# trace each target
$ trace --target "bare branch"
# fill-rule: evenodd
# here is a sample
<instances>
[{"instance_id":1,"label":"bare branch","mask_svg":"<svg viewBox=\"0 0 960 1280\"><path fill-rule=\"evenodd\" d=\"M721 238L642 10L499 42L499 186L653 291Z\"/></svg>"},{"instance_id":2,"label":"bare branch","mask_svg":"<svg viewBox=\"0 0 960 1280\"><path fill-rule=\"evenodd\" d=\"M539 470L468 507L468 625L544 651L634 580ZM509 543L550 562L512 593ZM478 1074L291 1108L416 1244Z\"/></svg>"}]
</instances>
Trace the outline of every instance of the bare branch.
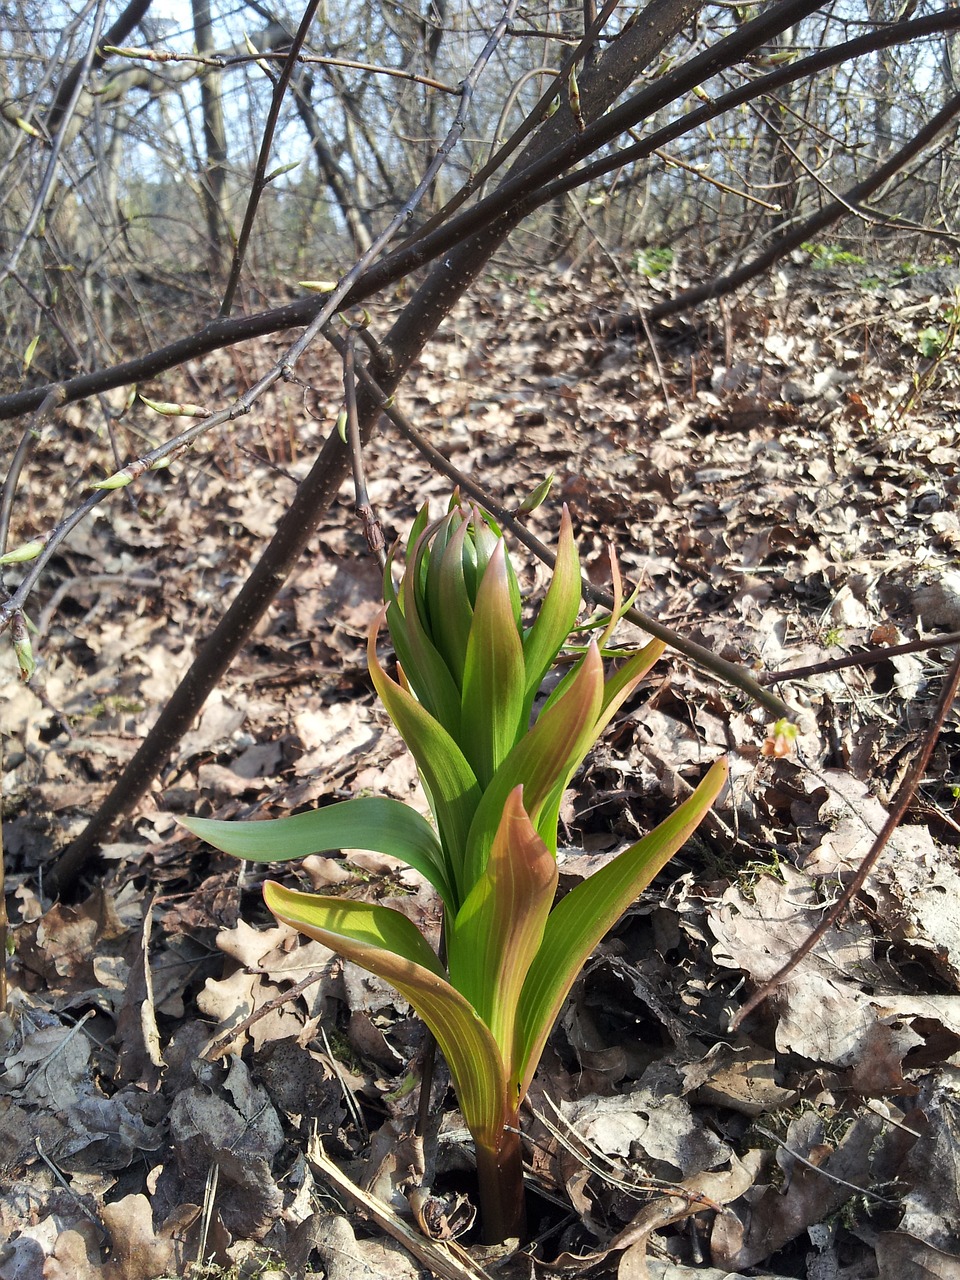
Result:
<instances>
[{"instance_id":1,"label":"bare branch","mask_svg":"<svg viewBox=\"0 0 960 1280\"><path fill-rule=\"evenodd\" d=\"M275 85L266 122L264 127L242 227L236 244L232 262L219 313L220 318L229 317L259 202L267 183L266 168L273 145L281 105L292 76L293 70L321 0L308 0L301 22L283 62L280 74Z\"/></svg>"}]
</instances>

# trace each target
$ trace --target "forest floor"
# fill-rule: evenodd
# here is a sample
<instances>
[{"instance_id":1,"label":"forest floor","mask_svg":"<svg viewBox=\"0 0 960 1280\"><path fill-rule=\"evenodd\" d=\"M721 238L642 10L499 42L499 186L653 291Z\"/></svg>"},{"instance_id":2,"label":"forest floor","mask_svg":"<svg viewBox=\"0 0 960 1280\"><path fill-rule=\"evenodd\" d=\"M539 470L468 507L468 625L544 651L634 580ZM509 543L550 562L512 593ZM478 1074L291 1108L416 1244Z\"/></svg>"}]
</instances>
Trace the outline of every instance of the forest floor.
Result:
<instances>
[{"instance_id":1,"label":"forest floor","mask_svg":"<svg viewBox=\"0 0 960 1280\"><path fill-rule=\"evenodd\" d=\"M635 306L621 280L557 274L528 283L505 271L483 280L401 390L400 403L443 455L511 507L553 471L554 490L528 523L549 543L568 503L591 580L608 585L610 544L644 612L755 672L785 672L776 689L805 714L792 754L764 755L770 715L668 651L587 762L562 805L561 885L571 886L665 815L718 755L729 755L732 780L714 815L603 943L576 985L544 1057L525 1115L533 1245L507 1259L474 1244L470 1144L442 1071L433 1082L435 1134L413 1139L421 1027L393 990L275 924L258 896L264 868L238 865L183 832L178 814L268 818L359 793L389 794L423 807L412 762L374 698L363 650L381 591L346 485L311 548L148 797L116 834L70 903L44 897L43 870L97 808L268 537L340 405L339 368L320 352L226 433L98 509L54 559L33 605L39 672L21 685L10 647L0 651L6 889L12 924L10 1011L0 1020L0 1280L143 1280L176 1275L377 1276L618 1275L620 1280L740 1274L846 1280L960 1277L960 718L953 708L915 800L846 920L734 1034L730 1015L790 956L859 865L923 740L952 651L949 646L791 679L788 672L850 653L960 630L960 390L955 296L910 275L878 282L813 269L773 278L750 298L645 330L611 321ZM10 545L51 527L89 481L113 470L96 405L73 405L35 446ZM439 909L425 882L394 859L359 851L278 870L329 892L388 899L435 936ZM425 499L439 512L451 489L408 444L386 429L365 455L370 496L390 539L402 535ZM220 403L252 383L285 348L280 338L223 352L143 389L161 400ZM132 456L159 420L138 404L121 419ZM412 1199L437 1237L432 1255L410 1253ZM665 277L635 284L644 299L675 284ZM523 581L534 595L544 576L529 565Z\"/></svg>"}]
</instances>

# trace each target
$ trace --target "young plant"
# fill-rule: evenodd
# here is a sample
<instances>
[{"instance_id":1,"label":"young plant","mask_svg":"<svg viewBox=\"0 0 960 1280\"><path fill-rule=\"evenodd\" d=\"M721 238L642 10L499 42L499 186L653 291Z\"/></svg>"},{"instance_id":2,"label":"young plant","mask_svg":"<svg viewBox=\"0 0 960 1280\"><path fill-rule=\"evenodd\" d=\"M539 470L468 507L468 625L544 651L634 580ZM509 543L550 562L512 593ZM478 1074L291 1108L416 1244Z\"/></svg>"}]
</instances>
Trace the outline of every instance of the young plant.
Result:
<instances>
[{"instance_id":1,"label":"young plant","mask_svg":"<svg viewBox=\"0 0 960 1280\"><path fill-rule=\"evenodd\" d=\"M276 917L393 984L426 1022L444 1053L475 1146L484 1234L492 1243L522 1234L524 1218L518 1111L568 991L598 942L693 831L725 782L725 765L715 763L693 794L663 823L555 903L558 817L562 794L592 745L664 649L653 641L607 674L600 653L621 612L620 595L599 641L593 639L534 716L534 704L544 679L577 624L581 570L569 515L564 509L554 575L532 625L523 627L518 584L502 536L490 517L455 500L446 516L430 524L424 507L413 526L398 589L389 563L384 579L385 609L368 635L368 661L375 689L416 760L434 822L392 798L356 798L293 817L250 824L189 819L188 828L225 852L266 863L327 850L365 848L401 857L426 877L444 901L446 964L407 917L388 907L296 891L269 880L263 887L265 902ZM398 660L396 680L380 664L375 647L384 615Z\"/></svg>"}]
</instances>

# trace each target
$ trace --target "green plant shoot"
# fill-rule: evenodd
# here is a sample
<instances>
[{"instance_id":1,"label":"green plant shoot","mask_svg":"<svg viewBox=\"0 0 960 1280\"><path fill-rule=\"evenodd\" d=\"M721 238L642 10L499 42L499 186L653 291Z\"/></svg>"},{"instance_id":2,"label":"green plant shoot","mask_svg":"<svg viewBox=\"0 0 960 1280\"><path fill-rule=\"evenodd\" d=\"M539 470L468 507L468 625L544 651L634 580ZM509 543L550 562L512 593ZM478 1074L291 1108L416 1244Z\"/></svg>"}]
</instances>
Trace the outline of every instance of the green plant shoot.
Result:
<instances>
[{"instance_id":1,"label":"green plant shoot","mask_svg":"<svg viewBox=\"0 0 960 1280\"><path fill-rule=\"evenodd\" d=\"M262 891L273 915L397 987L426 1023L446 1057L465 1120L475 1141L484 1232L494 1242L522 1234L524 1226L519 1111L556 1018L579 972L598 942L691 834L724 784L726 765L715 763L690 798L660 825L554 904L557 885L557 828L562 793L608 723L662 653L664 645L653 641L609 673L600 654L623 609L619 586L610 620L534 715L540 687L577 624L581 586L579 560L569 515L564 509L553 578L531 626L523 626L519 586L502 535L491 518L454 498L447 515L431 524L425 507L413 525L398 586L388 562L384 582L385 608L368 636L368 662L375 688L417 763L434 822L392 798L355 798L290 818L251 823L189 819L184 825L223 851L255 861L275 862L333 849L368 849L399 856L424 875L441 897L445 911L446 964L405 916L389 907L291 890L269 880ZM380 664L375 647L384 617L398 661L396 679Z\"/></svg>"}]
</instances>

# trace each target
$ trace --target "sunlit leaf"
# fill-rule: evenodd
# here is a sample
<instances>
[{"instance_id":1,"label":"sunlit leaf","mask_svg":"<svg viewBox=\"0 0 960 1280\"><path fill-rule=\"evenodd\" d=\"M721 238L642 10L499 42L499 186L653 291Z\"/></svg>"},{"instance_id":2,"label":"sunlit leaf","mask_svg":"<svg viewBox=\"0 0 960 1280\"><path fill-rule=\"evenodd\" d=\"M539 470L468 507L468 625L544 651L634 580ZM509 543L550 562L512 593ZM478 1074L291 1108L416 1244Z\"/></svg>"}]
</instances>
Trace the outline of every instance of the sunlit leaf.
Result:
<instances>
[{"instance_id":1,"label":"sunlit leaf","mask_svg":"<svg viewBox=\"0 0 960 1280\"><path fill-rule=\"evenodd\" d=\"M462 521L451 537L440 560L436 559L436 550L431 550L429 580L437 585L431 599L431 621L435 640L458 686L462 689L463 669L465 663L467 643L472 622L473 607L464 572L464 549L467 541L468 525L466 519Z\"/></svg>"},{"instance_id":2,"label":"sunlit leaf","mask_svg":"<svg viewBox=\"0 0 960 1280\"><path fill-rule=\"evenodd\" d=\"M523 806L521 786L510 792L484 871L448 930L448 962L451 981L470 1001L487 1023L503 1054L509 1076L514 1045L514 1021L525 976L540 946L546 920L553 904L558 876L555 857L537 834Z\"/></svg>"},{"instance_id":3,"label":"sunlit leaf","mask_svg":"<svg viewBox=\"0 0 960 1280\"><path fill-rule=\"evenodd\" d=\"M531 966L521 996L517 1019L518 1042L515 1059L521 1096L526 1092L550 1032L576 976L597 944L697 827L726 781L728 767L723 759L713 765L692 795L653 831L626 850L563 897L548 919L540 949Z\"/></svg>"},{"instance_id":4,"label":"sunlit leaf","mask_svg":"<svg viewBox=\"0 0 960 1280\"><path fill-rule=\"evenodd\" d=\"M401 685L389 678L376 657L376 626L368 637L368 665L373 683L387 711L417 762L427 790L437 825L449 878L458 905L462 902L472 883L465 880L462 854L481 794L475 775L454 739Z\"/></svg>"},{"instance_id":5,"label":"sunlit leaf","mask_svg":"<svg viewBox=\"0 0 960 1280\"><path fill-rule=\"evenodd\" d=\"M518 784L524 787L524 805L536 829L552 852L556 852L556 827L541 821L542 812L557 793L562 792L593 739L593 726L602 704L603 688L603 670L598 651L593 644L584 657L564 697L540 717L533 729L524 735L497 771L479 803L469 835L466 879L471 885L482 872L509 792Z\"/></svg>"},{"instance_id":6,"label":"sunlit leaf","mask_svg":"<svg viewBox=\"0 0 960 1280\"><path fill-rule=\"evenodd\" d=\"M443 726L454 739L459 738L461 727L461 695L443 659L423 627L417 610L412 610L409 616L403 613L398 602L394 601L388 605L386 616L391 638L398 660L411 687L421 703Z\"/></svg>"},{"instance_id":7,"label":"sunlit leaf","mask_svg":"<svg viewBox=\"0 0 960 1280\"><path fill-rule=\"evenodd\" d=\"M653 640L633 655L605 681L603 703L597 726L597 737L604 730L612 718L663 654L666 645L658 640Z\"/></svg>"},{"instance_id":8,"label":"sunlit leaf","mask_svg":"<svg viewBox=\"0 0 960 1280\"><path fill-rule=\"evenodd\" d=\"M415 926L399 912L367 903L300 893L268 881L264 886L264 898L269 909L278 918L393 985L406 998L436 1037L452 1074L463 1114L476 1140L495 1147L506 1119L504 1070L500 1052L490 1032L469 1002L443 977L438 960Z\"/></svg>"},{"instance_id":9,"label":"sunlit leaf","mask_svg":"<svg viewBox=\"0 0 960 1280\"><path fill-rule=\"evenodd\" d=\"M568 509L564 505L554 573L540 609L523 642L526 677L525 701L527 718L547 671L553 663L575 624L580 607L581 589L579 559Z\"/></svg>"},{"instance_id":10,"label":"sunlit leaf","mask_svg":"<svg viewBox=\"0 0 960 1280\"><path fill-rule=\"evenodd\" d=\"M525 671L521 639L513 615L504 545L499 539L477 591L472 624L467 642L462 691L462 723L468 730L461 740L481 786L487 785L526 727L522 719Z\"/></svg>"},{"instance_id":11,"label":"sunlit leaf","mask_svg":"<svg viewBox=\"0 0 960 1280\"><path fill-rule=\"evenodd\" d=\"M22 366L22 370L24 374L28 372L33 360L40 338L39 332L30 341L25 349Z\"/></svg>"},{"instance_id":12,"label":"sunlit leaf","mask_svg":"<svg viewBox=\"0 0 960 1280\"><path fill-rule=\"evenodd\" d=\"M370 850L402 859L421 873L437 890L449 906L455 901L447 878L441 846L433 829L422 815L399 801L386 797L358 797L308 812L278 819L252 822L222 821L192 817L180 820L186 828L215 847L234 856L261 863L284 861L332 850Z\"/></svg>"}]
</instances>

